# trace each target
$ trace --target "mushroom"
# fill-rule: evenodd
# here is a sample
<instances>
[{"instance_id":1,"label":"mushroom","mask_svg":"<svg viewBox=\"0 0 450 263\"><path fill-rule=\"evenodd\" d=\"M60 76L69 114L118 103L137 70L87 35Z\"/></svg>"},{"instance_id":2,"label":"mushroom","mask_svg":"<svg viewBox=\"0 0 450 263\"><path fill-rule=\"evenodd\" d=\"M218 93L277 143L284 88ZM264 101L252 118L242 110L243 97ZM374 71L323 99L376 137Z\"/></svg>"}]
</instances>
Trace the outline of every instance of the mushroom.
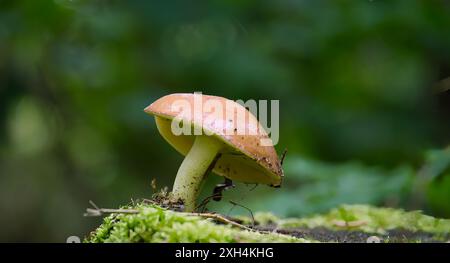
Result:
<instances>
[{"instance_id":1,"label":"mushroom","mask_svg":"<svg viewBox=\"0 0 450 263\"><path fill-rule=\"evenodd\" d=\"M279 187L282 181L283 173L281 164L273 145L264 146L261 142L272 142L267 133L254 116L246 108L235 102L222 97L205 95L196 93L179 93L165 96L159 99L143 110L154 117L158 130L164 139L174 148L185 157L177 173L171 195L174 201L182 200L186 212L194 211L196 207L196 200L206 175L209 171L232 180L247 183L265 184L274 187ZM179 134L173 130L175 120L189 125L189 131L201 129L201 134ZM183 115L180 105L185 106ZM235 118L235 116L243 116L244 113L245 118Z\"/></svg>"}]
</instances>

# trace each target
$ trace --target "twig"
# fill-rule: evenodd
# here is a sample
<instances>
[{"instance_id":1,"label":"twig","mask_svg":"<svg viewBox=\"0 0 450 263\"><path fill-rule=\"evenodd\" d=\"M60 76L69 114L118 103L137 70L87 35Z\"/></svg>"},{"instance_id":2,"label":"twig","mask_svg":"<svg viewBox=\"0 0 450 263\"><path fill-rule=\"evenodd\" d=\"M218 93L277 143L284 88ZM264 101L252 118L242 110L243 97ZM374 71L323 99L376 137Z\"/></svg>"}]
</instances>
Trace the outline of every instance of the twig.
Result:
<instances>
[{"instance_id":1,"label":"twig","mask_svg":"<svg viewBox=\"0 0 450 263\"><path fill-rule=\"evenodd\" d=\"M124 214L136 214L140 211L133 209L109 209L101 208L97 209L87 208L85 213L84 216L88 217L92 217L101 216L105 214L119 213Z\"/></svg>"},{"instance_id":2,"label":"twig","mask_svg":"<svg viewBox=\"0 0 450 263\"><path fill-rule=\"evenodd\" d=\"M189 216L195 216L212 219L222 223L228 224L248 231L268 234L273 232L267 231L254 229L252 228L236 222L218 214L210 213L206 213L184 212L179 212L184 215ZM94 202L90 201L89 203L95 208L87 208L84 216L100 216L106 214L136 214L140 211L136 209L117 209L99 208Z\"/></svg>"},{"instance_id":3,"label":"twig","mask_svg":"<svg viewBox=\"0 0 450 263\"><path fill-rule=\"evenodd\" d=\"M87 208L85 214L83 215L87 217L92 216L90 217L100 216L104 214L118 213L129 214L135 214L139 212L138 210L134 209L112 209L100 208L91 200L89 200L90 205L94 208Z\"/></svg>"},{"instance_id":4,"label":"twig","mask_svg":"<svg viewBox=\"0 0 450 263\"><path fill-rule=\"evenodd\" d=\"M93 208L94 207L95 209L99 209L99 207L91 200L89 200L89 202Z\"/></svg>"},{"instance_id":5,"label":"twig","mask_svg":"<svg viewBox=\"0 0 450 263\"><path fill-rule=\"evenodd\" d=\"M223 223L226 223L249 231L256 232L265 232L269 233L266 231L262 231L256 230L254 229L238 223L229 219L218 214L210 213L190 213L184 212L183 214L190 216L196 216L213 219Z\"/></svg>"}]
</instances>

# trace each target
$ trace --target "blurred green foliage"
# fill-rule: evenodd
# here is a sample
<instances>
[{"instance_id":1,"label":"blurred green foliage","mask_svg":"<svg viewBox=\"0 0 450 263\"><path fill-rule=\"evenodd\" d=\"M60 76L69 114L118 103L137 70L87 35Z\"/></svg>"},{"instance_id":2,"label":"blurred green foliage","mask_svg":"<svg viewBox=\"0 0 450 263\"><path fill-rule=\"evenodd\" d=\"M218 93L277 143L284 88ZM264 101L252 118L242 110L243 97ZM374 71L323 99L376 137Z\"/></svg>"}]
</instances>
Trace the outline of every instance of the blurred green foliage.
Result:
<instances>
[{"instance_id":1,"label":"blurred green foliage","mask_svg":"<svg viewBox=\"0 0 450 263\"><path fill-rule=\"evenodd\" d=\"M63 241L70 235L84 235L101 221L81 217L89 199L103 206L117 207L135 198L149 197L151 193L150 180L155 177L159 186L171 185L182 158L159 136L153 120L143 113L143 108L156 99L169 93L200 91L233 99L279 99L281 110L279 151L290 149L286 160L286 179L283 189L272 189L261 186L252 191L250 186L241 186L228 193L226 197L254 210L274 211L280 215L298 216L321 211L342 203L363 203L421 209L438 216L450 216L449 150L428 150L445 148L450 142L449 92L436 93L433 88L438 81L450 76L450 3L444 0L300 1L227 1L191 2L177 1L46 0L42 1L0 1L0 207L1 241ZM226 202L211 204L208 208L228 212L233 206ZM205 197L219 179L212 176L205 188ZM241 207L235 207L233 213L248 213Z\"/></svg>"}]
</instances>

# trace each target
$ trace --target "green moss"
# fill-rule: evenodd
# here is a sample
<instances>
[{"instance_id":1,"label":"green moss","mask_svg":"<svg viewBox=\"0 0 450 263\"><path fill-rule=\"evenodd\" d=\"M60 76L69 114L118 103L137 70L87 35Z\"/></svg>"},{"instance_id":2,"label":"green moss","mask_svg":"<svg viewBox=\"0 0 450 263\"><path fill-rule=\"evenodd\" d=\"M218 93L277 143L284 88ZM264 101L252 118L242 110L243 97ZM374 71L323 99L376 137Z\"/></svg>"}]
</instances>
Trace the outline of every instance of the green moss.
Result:
<instances>
[{"instance_id":1,"label":"green moss","mask_svg":"<svg viewBox=\"0 0 450 263\"><path fill-rule=\"evenodd\" d=\"M224 224L219 224L210 219L167 210L157 206L140 204L132 208L139 211L135 214L113 214L105 218L103 224L94 231L85 241L90 242L224 242L228 243L237 242L315 242L315 241L274 233L262 233L244 230L240 228ZM260 227L270 226L286 230L297 228L302 229L308 229L323 228L333 230L341 230L360 231L368 233L386 234L389 230L402 229L414 232L420 231L433 234L437 237L442 236L442 240L446 241L450 232L450 219L440 219L425 215L419 211L406 212L400 209L380 208L364 205L343 205L325 214L304 218L293 218L281 219L270 213L256 213L254 217L255 223L250 217L239 217L243 224L250 225L254 223ZM389 237L384 241L389 243ZM406 240L411 243L415 240Z\"/></svg>"},{"instance_id":2,"label":"green moss","mask_svg":"<svg viewBox=\"0 0 450 263\"><path fill-rule=\"evenodd\" d=\"M265 234L243 230L238 228L227 225L216 224L212 220L194 216L188 216L182 213L166 210L157 206L149 205L139 205L134 208L140 211L136 214L113 214L105 218L103 224L92 233L85 241L88 242L228 242L308 242L307 240L274 233Z\"/></svg>"},{"instance_id":3,"label":"green moss","mask_svg":"<svg viewBox=\"0 0 450 263\"><path fill-rule=\"evenodd\" d=\"M306 227L308 228L323 227L335 230L341 230L345 228L367 232L384 234L387 230L398 229L403 229L415 232L420 231L437 234L446 234L450 233L450 219L440 219L425 215L420 211L407 212L401 209L385 208L378 208L366 205L342 205L326 214L303 218L279 219L277 224L281 227L286 228ZM349 226L341 226L341 222L347 223ZM352 222L357 223L352 226Z\"/></svg>"}]
</instances>

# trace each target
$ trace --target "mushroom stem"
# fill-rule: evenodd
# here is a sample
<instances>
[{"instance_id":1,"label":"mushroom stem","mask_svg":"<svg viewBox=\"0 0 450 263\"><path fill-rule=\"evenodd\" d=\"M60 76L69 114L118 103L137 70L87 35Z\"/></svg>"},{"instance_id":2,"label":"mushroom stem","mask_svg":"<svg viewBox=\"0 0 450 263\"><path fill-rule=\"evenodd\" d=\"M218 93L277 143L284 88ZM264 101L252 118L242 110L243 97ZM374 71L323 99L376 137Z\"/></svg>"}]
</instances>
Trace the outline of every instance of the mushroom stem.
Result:
<instances>
[{"instance_id":1,"label":"mushroom stem","mask_svg":"<svg viewBox=\"0 0 450 263\"><path fill-rule=\"evenodd\" d=\"M182 163L177 173L172 192L172 195L175 200L182 200L185 207L185 212L192 212L195 208L196 200L201 188L203 180L204 179L209 168L216 158L222 146L221 142L209 136L203 135L201 136L197 136L192 146Z\"/></svg>"}]
</instances>

